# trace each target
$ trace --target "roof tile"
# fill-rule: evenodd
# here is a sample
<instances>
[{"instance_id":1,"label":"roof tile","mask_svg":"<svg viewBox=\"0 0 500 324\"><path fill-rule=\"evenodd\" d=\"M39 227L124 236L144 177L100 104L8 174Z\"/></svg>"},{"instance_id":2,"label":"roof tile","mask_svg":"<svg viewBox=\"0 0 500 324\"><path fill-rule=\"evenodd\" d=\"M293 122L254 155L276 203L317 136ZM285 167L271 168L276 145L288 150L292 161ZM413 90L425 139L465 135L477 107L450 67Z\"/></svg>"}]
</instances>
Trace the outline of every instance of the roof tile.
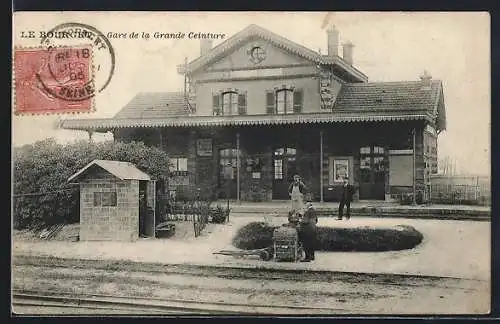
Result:
<instances>
[{"instance_id":1,"label":"roof tile","mask_svg":"<svg viewBox=\"0 0 500 324\"><path fill-rule=\"evenodd\" d=\"M61 127L68 129L109 129L127 127L179 127L275 124L323 122L342 122L365 121L424 119L435 120L441 113L437 108L443 94L441 81L435 79L428 90L422 88L422 82L407 81L403 82L382 82L351 84L343 85L332 111L306 114L278 116L261 115L229 116L189 116L183 93L140 93L112 119L76 120L64 120Z\"/></svg>"},{"instance_id":2,"label":"roof tile","mask_svg":"<svg viewBox=\"0 0 500 324\"><path fill-rule=\"evenodd\" d=\"M143 92L137 94L131 101L114 116L114 119L119 119L142 118L146 119L163 118L178 116L189 116L189 109L185 101L184 94L181 92Z\"/></svg>"},{"instance_id":3,"label":"roof tile","mask_svg":"<svg viewBox=\"0 0 500 324\"><path fill-rule=\"evenodd\" d=\"M434 115L436 107L437 100L441 92L441 81L435 79L431 84L431 88L427 90L423 88L422 82L416 81L392 82L377 82L360 84L344 85L343 86L335 103L334 110L345 110L349 111L358 110L367 111L389 111L393 110L408 111L426 111Z\"/></svg>"},{"instance_id":4,"label":"roof tile","mask_svg":"<svg viewBox=\"0 0 500 324\"><path fill-rule=\"evenodd\" d=\"M78 181L85 172L91 167L95 165L100 167L116 177L122 180L150 180L150 176L140 170L133 164L129 162L118 161L108 160L99 160L95 159L77 172L68 179L69 182L74 181Z\"/></svg>"}]
</instances>

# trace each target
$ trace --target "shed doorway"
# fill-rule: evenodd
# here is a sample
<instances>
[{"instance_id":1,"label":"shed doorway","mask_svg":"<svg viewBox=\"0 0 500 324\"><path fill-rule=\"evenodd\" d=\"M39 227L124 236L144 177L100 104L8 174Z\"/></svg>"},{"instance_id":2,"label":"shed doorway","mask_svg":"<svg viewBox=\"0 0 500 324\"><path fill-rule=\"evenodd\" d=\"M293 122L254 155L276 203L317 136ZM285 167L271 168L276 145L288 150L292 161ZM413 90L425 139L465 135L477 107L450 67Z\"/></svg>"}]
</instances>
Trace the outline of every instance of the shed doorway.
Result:
<instances>
[{"instance_id":1,"label":"shed doorway","mask_svg":"<svg viewBox=\"0 0 500 324\"><path fill-rule=\"evenodd\" d=\"M139 237L155 237L155 208L154 204L155 200L155 184L148 181L144 181L140 180L139 183Z\"/></svg>"}]
</instances>

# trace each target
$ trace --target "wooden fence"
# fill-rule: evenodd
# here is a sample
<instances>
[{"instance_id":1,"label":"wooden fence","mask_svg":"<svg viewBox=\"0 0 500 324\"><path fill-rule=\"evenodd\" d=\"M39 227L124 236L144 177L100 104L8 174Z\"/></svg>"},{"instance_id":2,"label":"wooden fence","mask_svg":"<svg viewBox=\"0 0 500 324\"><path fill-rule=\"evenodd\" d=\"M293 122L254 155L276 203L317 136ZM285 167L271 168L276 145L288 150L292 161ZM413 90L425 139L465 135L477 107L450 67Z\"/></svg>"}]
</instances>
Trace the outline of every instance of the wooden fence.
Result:
<instances>
[{"instance_id":1,"label":"wooden fence","mask_svg":"<svg viewBox=\"0 0 500 324\"><path fill-rule=\"evenodd\" d=\"M225 223L228 219L229 210L224 209L223 212L228 217L220 217L221 211L220 206L212 207L212 201L204 200L196 200L192 201L170 201L165 204L166 206L161 210L158 218L158 222L163 224L164 223L191 222L194 230L194 236L196 237L200 236L202 232L206 227L209 222L218 223Z\"/></svg>"}]
</instances>

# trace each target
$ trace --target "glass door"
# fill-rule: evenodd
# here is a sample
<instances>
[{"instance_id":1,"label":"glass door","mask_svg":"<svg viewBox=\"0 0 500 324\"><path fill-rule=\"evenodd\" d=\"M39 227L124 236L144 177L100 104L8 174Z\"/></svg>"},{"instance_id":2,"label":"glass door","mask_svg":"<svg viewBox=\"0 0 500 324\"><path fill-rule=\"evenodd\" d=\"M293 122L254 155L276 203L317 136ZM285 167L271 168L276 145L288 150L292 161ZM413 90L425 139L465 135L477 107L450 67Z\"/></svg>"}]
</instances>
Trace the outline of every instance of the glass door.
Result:
<instances>
[{"instance_id":1,"label":"glass door","mask_svg":"<svg viewBox=\"0 0 500 324\"><path fill-rule=\"evenodd\" d=\"M359 190L359 196L360 200L367 199L381 200L385 199L385 151L383 147L377 146L366 146L360 148L360 167Z\"/></svg>"},{"instance_id":2,"label":"glass door","mask_svg":"<svg viewBox=\"0 0 500 324\"><path fill-rule=\"evenodd\" d=\"M290 199L288 192L288 188L293 179L293 175L297 173L297 164L296 149L288 147L281 147L274 150L273 155L273 199L286 200Z\"/></svg>"},{"instance_id":3,"label":"glass door","mask_svg":"<svg viewBox=\"0 0 500 324\"><path fill-rule=\"evenodd\" d=\"M224 199L236 199L237 197L237 155L237 149L220 149L219 152L219 187L220 193L219 198ZM240 155L239 163L241 167L241 153Z\"/></svg>"}]
</instances>

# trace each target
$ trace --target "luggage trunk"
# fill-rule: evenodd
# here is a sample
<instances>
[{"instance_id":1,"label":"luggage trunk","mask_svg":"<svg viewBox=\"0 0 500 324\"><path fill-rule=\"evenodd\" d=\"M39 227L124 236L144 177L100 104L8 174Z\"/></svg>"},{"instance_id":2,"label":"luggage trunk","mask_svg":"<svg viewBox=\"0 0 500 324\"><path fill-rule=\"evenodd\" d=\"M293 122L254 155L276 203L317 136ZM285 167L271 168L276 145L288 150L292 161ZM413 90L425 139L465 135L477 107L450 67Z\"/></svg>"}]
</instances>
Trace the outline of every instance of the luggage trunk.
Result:
<instances>
[{"instance_id":1,"label":"luggage trunk","mask_svg":"<svg viewBox=\"0 0 500 324\"><path fill-rule=\"evenodd\" d=\"M275 229L273 233L274 257L276 261L282 261L295 262L298 258L298 234L296 229L292 227L280 227Z\"/></svg>"}]
</instances>

